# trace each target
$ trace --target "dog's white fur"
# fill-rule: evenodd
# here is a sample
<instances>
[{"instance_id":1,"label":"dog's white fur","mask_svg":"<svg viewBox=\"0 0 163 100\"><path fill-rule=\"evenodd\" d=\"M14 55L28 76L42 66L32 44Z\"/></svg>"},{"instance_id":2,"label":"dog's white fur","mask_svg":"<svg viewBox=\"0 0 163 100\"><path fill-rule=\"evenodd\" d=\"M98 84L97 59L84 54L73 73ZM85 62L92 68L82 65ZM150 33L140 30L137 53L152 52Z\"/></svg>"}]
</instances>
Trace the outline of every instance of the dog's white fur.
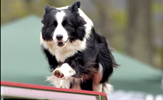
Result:
<instances>
[{"instance_id":1,"label":"dog's white fur","mask_svg":"<svg viewBox=\"0 0 163 100\"><path fill-rule=\"evenodd\" d=\"M62 11L60 13L59 11L56 15L56 19L58 24L53 34L53 39L56 44L58 41L56 37L58 36L56 35L62 35L63 37L62 41L65 42L68 40L68 34L66 30L64 28L62 24L63 19L66 14ZM65 46L66 46L66 45L65 44Z\"/></svg>"}]
</instances>

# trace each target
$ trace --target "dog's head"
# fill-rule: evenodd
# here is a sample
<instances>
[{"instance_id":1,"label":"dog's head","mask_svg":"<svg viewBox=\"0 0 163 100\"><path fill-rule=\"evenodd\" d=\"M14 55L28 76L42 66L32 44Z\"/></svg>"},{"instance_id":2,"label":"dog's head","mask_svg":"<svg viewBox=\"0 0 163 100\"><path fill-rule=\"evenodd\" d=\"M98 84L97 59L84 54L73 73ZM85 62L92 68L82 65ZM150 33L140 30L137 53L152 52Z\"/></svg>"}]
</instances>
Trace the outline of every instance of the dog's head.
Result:
<instances>
[{"instance_id":1,"label":"dog's head","mask_svg":"<svg viewBox=\"0 0 163 100\"><path fill-rule=\"evenodd\" d=\"M70 6L63 7L59 8L52 7L47 4L45 7L45 13L43 16L42 22L43 24L41 35L41 37L42 41L47 42L53 42L54 45L58 47L65 47L67 43L72 43L77 40L79 41L83 41L84 39L88 38L91 30L93 26L93 24L91 20L86 16L80 8L80 2L78 1L76 2Z\"/></svg>"}]
</instances>

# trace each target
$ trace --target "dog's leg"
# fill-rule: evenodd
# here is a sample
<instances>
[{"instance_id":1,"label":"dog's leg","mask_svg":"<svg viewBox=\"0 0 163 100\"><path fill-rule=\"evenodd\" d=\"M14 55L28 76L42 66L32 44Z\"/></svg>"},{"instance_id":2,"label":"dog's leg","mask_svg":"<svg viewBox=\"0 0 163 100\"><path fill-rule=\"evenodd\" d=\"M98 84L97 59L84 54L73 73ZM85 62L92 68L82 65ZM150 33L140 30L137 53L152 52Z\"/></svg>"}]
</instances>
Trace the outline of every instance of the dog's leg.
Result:
<instances>
[{"instance_id":1,"label":"dog's leg","mask_svg":"<svg viewBox=\"0 0 163 100\"><path fill-rule=\"evenodd\" d=\"M102 84L98 83L100 84L96 84L94 81L93 83L93 91L102 92Z\"/></svg>"},{"instance_id":2,"label":"dog's leg","mask_svg":"<svg viewBox=\"0 0 163 100\"><path fill-rule=\"evenodd\" d=\"M70 87L70 80L66 79L68 80L56 77L53 75L52 76L48 76L47 79L47 81L50 81L53 86L59 88L65 88L69 89Z\"/></svg>"},{"instance_id":3,"label":"dog's leg","mask_svg":"<svg viewBox=\"0 0 163 100\"><path fill-rule=\"evenodd\" d=\"M60 88L70 88L70 83L72 82L73 78L71 76L77 73L66 63L65 63L63 64L62 65L62 66L57 68L53 71L53 75L48 77L47 76L47 80L51 82L55 87Z\"/></svg>"},{"instance_id":4,"label":"dog's leg","mask_svg":"<svg viewBox=\"0 0 163 100\"><path fill-rule=\"evenodd\" d=\"M62 66L57 68L53 71L53 75L59 78L67 79L72 78L70 77L76 74L75 70L72 69L69 65L70 64L65 63L61 65Z\"/></svg>"},{"instance_id":5,"label":"dog's leg","mask_svg":"<svg viewBox=\"0 0 163 100\"><path fill-rule=\"evenodd\" d=\"M99 64L99 68L97 72L97 73L94 74L93 83L93 91L102 92L102 84L100 82L102 78L103 73L102 75L103 69L103 68L101 64Z\"/></svg>"},{"instance_id":6,"label":"dog's leg","mask_svg":"<svg viewBox=\"0 0 163 100\"><path fill-rule=\"evenodd\" d=\"M113 90L113 86L111 84L107 83L102 83L102 92L103 92L109 95L109 93L110 95Z\"/></svg>"},{"instance_id":7,"label":"dog's leg","mask_svg":"<svg viewBox=\"0 0 163 100\"><path fill-rule=\"evenodd\" d=\"M71 84L71 89L76 89L81 90L81 86L80 85L81 79L79 78L74 78L72 83Z\"/></svg>"},{"instance_id":8,"label":"dog's leg","mask_svg":"<svg viewBox=\"0 0 163 100\"><path fill-rule=\"evenodd\" d=\"M109 95L109 93L110 95L113 90L113 86L111 84L104 82L106 83L102 83L96 84L98 83L93 82L93 91L102 92L103 92Z\"/></svg>"},{"instance_id":9,"label":"dog's leg","mask_svg":"<svg viewBox=\"0 0 163 100\"><path fill-rule=\"evenodd\" d=\"M107 93L105 94L110 94L113 90L113 89L112 85L109 84L105 82L106 83L100 83L101 79L102 81L103 73L103 68L101 64L99 62L99 68L97 72L97 73L94 74L93 83L93 91L102 92Z\"/></svg>"}]
</instances>

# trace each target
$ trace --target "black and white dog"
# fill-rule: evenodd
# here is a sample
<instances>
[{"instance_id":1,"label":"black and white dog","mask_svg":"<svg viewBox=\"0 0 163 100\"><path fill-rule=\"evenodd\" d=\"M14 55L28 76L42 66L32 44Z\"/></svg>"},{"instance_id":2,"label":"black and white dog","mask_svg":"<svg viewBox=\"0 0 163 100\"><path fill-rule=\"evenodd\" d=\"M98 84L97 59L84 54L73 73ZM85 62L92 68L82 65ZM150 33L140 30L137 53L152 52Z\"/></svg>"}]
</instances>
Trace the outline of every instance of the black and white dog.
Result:
<instances>
[{"instance_id":1,"label":"black and white dog","mask_svg":"<svg viewBox=\"0 0 163 100\"><path fill-rule=\"evenodd\" d=\"M78 1L76 2L70 6L63 7L59 8L55 8L48 5L45 6L45 13L42 20L43 25L40 37L42 47L45 54L48 60L50 67L50 68L53 72L52 76L47 77L48 82L49 81L55 86L59 88L63 88L76 89L96 91L100 92L104 92L108 94L112 91L112 87L111 85L107 83L109 78L113 71L113 67L117 65L112 55L110 50L108 49L107 44L105 38L96 32L93 25L92 21L88 18L80 8L80 2Z\"/></svg>"}]
</instances>

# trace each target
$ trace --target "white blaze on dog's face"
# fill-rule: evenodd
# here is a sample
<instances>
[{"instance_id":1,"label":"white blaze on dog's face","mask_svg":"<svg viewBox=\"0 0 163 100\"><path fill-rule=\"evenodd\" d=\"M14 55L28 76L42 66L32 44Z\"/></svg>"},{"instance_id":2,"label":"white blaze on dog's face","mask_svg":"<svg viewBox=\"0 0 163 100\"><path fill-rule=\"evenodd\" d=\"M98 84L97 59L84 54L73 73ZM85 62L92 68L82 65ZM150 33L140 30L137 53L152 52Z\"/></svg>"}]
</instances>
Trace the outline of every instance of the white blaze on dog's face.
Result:
<instances>
[{"instance_id":1,"label":"white blaze on dog's face","mask_svg":"<svg viewBox=\"0 0 163 100\"><path fill-rule=\"evenodd\" d=\"M58 12L57 12L55 16L56 18L57 25L53 33L53 41L56 43L54 44L58 44L56 45L61 47L64 46L65 46L67 41L68 41L69 37L68 39L68 33L63 26L62 23L65 16L65 13L62 11Z\"/></svg>"},{"instance_id":2,"label":"white blaze on dog's face","mask_svg":"<svg viewBox=\"0 0 163 100\"><path fill-rule=\"evenodd\" d=\"M79 7L80 7L80 2L76 2L70 6L63 7L59 8L50 7L49 5L46 5L45 10L45 14L44 14L42 22L43 24L41 35L41 43L47 48L49 47L46 45L48 42L58 47L65 47L68 42L71 43L73 43L77 41L84 42L86 42L86 38L88 38L91 31L93 27L93 23L92 22L84 13ZM83 45L83 43L80 44Z\"/></svg>"}]
</instances>

